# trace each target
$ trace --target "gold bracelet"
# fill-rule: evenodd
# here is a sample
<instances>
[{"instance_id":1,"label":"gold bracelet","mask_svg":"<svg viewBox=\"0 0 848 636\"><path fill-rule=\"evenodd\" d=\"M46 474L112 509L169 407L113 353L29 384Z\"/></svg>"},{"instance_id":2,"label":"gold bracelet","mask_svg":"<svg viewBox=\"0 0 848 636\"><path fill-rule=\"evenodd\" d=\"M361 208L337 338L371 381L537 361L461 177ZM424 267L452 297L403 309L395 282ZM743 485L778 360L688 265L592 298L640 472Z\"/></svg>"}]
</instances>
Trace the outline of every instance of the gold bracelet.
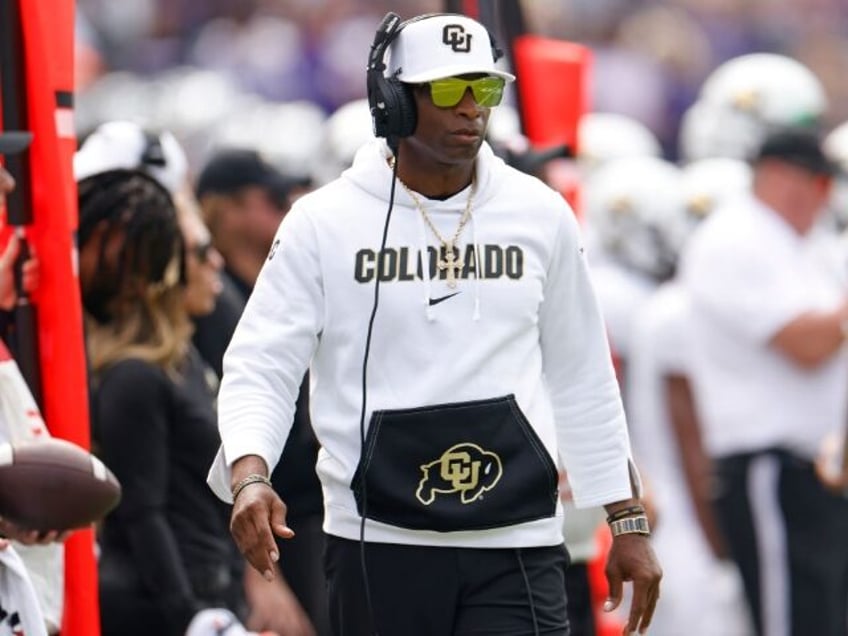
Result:
<instances>
[{"instance_id":1,"label":"gold bracelet","mask_svg":"<svg viewBox=\"0 0 848 636\"><path fill-rule=\"evenodd\" d=\"M273 489L273 485L269 478L264 475L256 473L251 473L241 480L233 487L232 492L233 502L234 502L243 489L248 486L255 483L261 483L267 485Z\"/></svg>"},{"instance_id":2,"label":"gold bracelet","mask_svg":"<svg viewBox=\"0 0 848 636\"><path fill-rule=\"evenodd\" d=\"M641 515L645 515L646 511L642 504L638 504L626 507L609 514L606 519L608 524L623 518Z\"/></svg>"},{"instance_id":3,"label":"gold bracelet","mask_svg":"<svg viewBox=\"0 0 848 636\"><path fill-rule=\"evenodd\" d=\"M613 538L624 534L635 534L650 535L650 531L647 516L643 515L637 515L612 521L609 525Z\"/></svg>"}]
</instances>

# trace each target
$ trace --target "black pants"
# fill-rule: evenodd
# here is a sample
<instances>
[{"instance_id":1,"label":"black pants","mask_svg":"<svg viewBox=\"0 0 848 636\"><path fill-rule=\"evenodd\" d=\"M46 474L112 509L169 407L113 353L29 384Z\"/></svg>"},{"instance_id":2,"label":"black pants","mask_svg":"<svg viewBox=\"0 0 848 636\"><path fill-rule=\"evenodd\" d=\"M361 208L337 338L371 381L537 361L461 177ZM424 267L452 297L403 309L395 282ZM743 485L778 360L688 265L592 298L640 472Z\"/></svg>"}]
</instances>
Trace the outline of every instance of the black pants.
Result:
<instances>
[{"instance_id":1,"label":"black pants","mask_svg":"<svg viewBox=\"0 0 848 636\"><path fill-rule=\"evenodd\" d=\"M848 632L848 500L833 495L822 487L811 464L779 449L770 449L762 452L725 457L716 461L717 489L715 507L731 555L739 567L756 631L762 636L845 636Z\"/></svg>"},{"instance_id":2,"label":"black pants","mask_svg":"<svg viewBox=\"0 0 848 636\"><path fill-rule=\"evenodd\" d=\"M335 636L497 636L568 635L564 574L569 559L564 546L516 549L483 549L410 546L375 543L364 543L368 587L370 591L371 611L366 597L359 542L329 536L325 561L328 579L331 619Z\"/></svg>"}]
</instances>

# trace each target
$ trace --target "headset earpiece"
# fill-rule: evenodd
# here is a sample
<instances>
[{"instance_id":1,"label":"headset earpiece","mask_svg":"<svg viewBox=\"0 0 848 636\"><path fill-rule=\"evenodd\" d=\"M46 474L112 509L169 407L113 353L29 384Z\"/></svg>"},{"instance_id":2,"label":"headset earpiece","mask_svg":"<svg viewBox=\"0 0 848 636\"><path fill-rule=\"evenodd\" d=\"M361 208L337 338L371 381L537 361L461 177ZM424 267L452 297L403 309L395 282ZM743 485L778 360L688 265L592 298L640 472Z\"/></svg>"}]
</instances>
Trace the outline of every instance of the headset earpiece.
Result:
<instances>
[{"instance_id":1,"label":"headset earpiece","mask_svg":"<svg viewBox=\"0 0 848 636\"><path fill-rule=\"evenodd\" d=\"M415 130L417 115L414 99L410 88L395 77L385 77L385 56L389 47L403 26L398 15L391 12L386 15L378 28L370 51L367 72L367 93L375 137L385 137L394 150L399 138L410 136Z\"/></svg>"},{"instance_id":2,"label":"headset earpiece","mask_svg":"<svg viewBox=\"0 0 848 636\"><path fill-rule=\"evenodd\" d=\"M385 135L390 145L397 143L397 139L410 136L415 132L417 121L417 109L412 91L412 87L395 78L386 78L381 89L385 106Z\"/></svg>"}]
</instances>

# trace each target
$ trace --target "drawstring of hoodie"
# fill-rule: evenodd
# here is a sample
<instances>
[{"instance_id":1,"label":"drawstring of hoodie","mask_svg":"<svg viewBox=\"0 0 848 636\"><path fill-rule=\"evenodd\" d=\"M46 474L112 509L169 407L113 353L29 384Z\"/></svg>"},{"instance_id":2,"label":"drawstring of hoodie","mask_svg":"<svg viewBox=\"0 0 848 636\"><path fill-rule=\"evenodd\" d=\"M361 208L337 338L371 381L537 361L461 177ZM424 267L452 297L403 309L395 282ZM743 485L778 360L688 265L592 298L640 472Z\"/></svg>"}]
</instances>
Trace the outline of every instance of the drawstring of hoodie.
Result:
<instances>
[{"instance_id":1,"label":"drawstring of hoodie","mask_svg":"<svg viewBox=\"0 0 848 636\"><path fill-rule=\"evenodd\" d=\"M423 303L425 310L425 315L428 322L432 322L435 318L433 309L429 302L432 286L430 277L429 248L427 237L427 231L422 216L413 208L416 217L419 234L419 246L421 273L424 293L423 296Z\"/></svg>"},{"instance_id":2,"label":"drawstring of hoodie","mask_svg":"<svg viewBox=\"0 0 848 636\"><path fill-rule=\"evenodd\" d=\"M479 321L481 316L480 307L481 272L480 268L481 264L479 245L477 237L477 225L475 216L472 210L470 217L470 221L472 236L472 244L474 252L475 265L474 272L474 304L472 320L476 322Z\"/></svg>"}]
</instances>

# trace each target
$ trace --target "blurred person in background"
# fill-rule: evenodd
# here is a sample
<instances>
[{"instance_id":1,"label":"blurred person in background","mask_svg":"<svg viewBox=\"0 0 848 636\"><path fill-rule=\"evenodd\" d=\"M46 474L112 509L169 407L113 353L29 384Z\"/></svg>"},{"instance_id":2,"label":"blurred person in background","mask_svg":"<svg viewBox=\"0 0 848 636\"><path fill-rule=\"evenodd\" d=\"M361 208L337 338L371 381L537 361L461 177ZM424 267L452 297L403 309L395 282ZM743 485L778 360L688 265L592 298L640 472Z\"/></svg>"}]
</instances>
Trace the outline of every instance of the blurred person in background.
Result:
<instances>
[{"instance_id":1,"label":"blurred person in background","mask_svg":"<svg viewBox=\"0 0 848 636\"><path fill-rule=\"evenodd\" d=\"M707 452L715 469L714 501L717 518L730 555L739 567L756 632L764 636L845 635L848 594L848 500L826 489L813 466L827 435L844 430L848 403L848 362L844 345L848 315L845 273L823 262L820 235L812 231L829 198L836 166L825 157L816 134L796 129L769 133L754 158L752 190L715 210L688 243L683 257L682 282L691 301L691 361L689 375Z\"/></svg>"},{"instance_id":2,"label":"blurred person in background","mask_svg":"<svg viewBox=\"0 0 848 636\"><path fill-rule=\"evenodd\" d=\"M195 183L195 194L216 250L223 256L224 264L221 275L223 288L216 307L209 316L197 320L197 330L193 340L220 377L222 371L221 362L227 345L260 270L268 255L276 230L289 208L292 200L309 184L304 180L288 178L254 150L245 148L228 148L214 152L201 167Z\"/></svg>"},{"instance_id":3,"label":"blurred person in background","mask_svg":"<svg viewBox=\"0 0 848 636\"><path fill-rule=\"evenodd\" d=\"M592 111L584 114L578 122L577 134L576 179L583 185L589 180L593 172L611 160L629 157L651 157L660 158L662 151L659 139L648 127L631 117L618 113ZM593 268L606 257L606 251L601 244L595 224L584 222L584 230L587 253Z\"/></svg>"},{"instance_id":4,"label":"blurred person in background","mask_svg":"<svg viewBox=\"0 0 848 636\"><path fill-rule=\"evenodd\" d=\"M670 241L667 229L673 222L683 204L680 171L675 165L659 157L645 156L623 156L605 162L591 171L585 183L584 196L586 222L597 240L597 253L592 259L591 276L596 289L627 406L626 370L631 346L634 317L659 284L672 274L674 262L674 245Z\"/></svg>"},{"instance_id":5,"label":"blurred person in background","mask_svg":"<svg viewBox=\"0 0 848 636\"><path fill-rule=\"evenodd\" d=\"M185 301L189 315L194 319L209 315L215 307L217 298L222 288L220 275L223 265L223 259L212 243L210 232L203 222L197 202L191 190L182 189L174 198L186 250L186 270ZM269 582L252 568L244 568L245 595L248 606L245 627L255 630L270 630L281 635L308 636L315 634L309 619L284 578ZM198 371L202 370L205 380L216 395L219 380L213 369L204 361L198 367ZM199 630L201 621L193 622L194 630ZM206 618L207 622L217 618L214 614Z\"/></svg>"},{"instance_id":6,"label":"blurred person in background","mask_svg":"<svg viewBox=\"0 0 848 636\"><path fill-rule=\"evenodd\" d=\"M180 226L186 246L186 305L189 315L193 318L207 316L214 310L217 299L222 290L221 273L223 266L223 258L212 243L211 235L202 218L198 204L191 191L186 188L173 195Z\"/></svg>"},{"instance_id":7,"label":"blurred person in background","mask_svg":"<svg viewBox=\"0 0 848 636\"><path fill-rule=\"evenodd\" d=\"M186 252L170 191L144 172L118 169L79 176L79 221L80 277L86 321L86 341L91 369L93 444L106 463L114 469L124 489L120 505L104 519L99 539L100 552L99 567L101 620L104 635L160 634L182 636L193 618L206 608L228 608L243 618L246 612L243 590L243 564L227 535L227 510L202 490L205 459L218 443L212 393L199 356L190 346L191 325L185 298ZM77 156L97 148L83 146ZM95 162L78 161L76 169Z\"/></svg>"},{"instance_id":8,"label":"blurred person in background","mask_svg":"<svg viewBox=\"0 0 848 636\"><path fill-rule=\"evenodd\" d=\"M688 296L676 275L660 285L635 315L627 376L629 425L635 454L650 472L653 493L661 520L654 533L653 545L665 565L663 602L658 606L651 632L657 636L677 636L683 629L689 636L747 636L750 628L739 576L727 553L712 509L710 467L706 457L688 378L689 325L691 320ZM692 162L683 168L681 175L683 201L665 228L668 243L678 255L690 235L715 208L750 188L751 170L747 163L737 159L715 158Z\"/></svg>"},{"instance_id":9,"label":"blurred person in background","mask_svg":"<svg viewBox=\"0 0 848 636\"><path fill-rule=\"evenodd\" d=\"M304 180L288 178L255 151L246 149L224 149L210 157L199 173L196 184L197 199L211 234L211 243L223 257L222 291L211 314L197 319L196 343L201 353L221 377L224 352L251 293L260 269L269 256L276 231L292 202L308 184ZM292 541L279 543L281 557L280 566L284 580L296 595L320 636L329 634L326 587L321 560L325 541L323 531L323 498L315 469L318 447L309 418L308 374L303 379L297 401L293 430L280 462L271 478L274 486L289 505L291 525L297 535ZM250 576L262 577L253 571Z\"/></svg>"},{"instance_id":10,"label":"blurred person in background","mask_svg":"<svg viewBox=\"0 0 848 636\"><path fill-rule=\"evenodd\" d=\"M681 174L675 165L650 153L659 148L651 143L653 138L645 129L626 118L598 114L581 125L583 136L589 143L578 160L586 176L582 194L587 231L594 240L594 253L589 255L590 275L596 291L625 408L630 408L629 369L636 316L660 284L671 274L673 265L673 246L668 231L682 204ZM634 455L642 468L644 488L643 499L652 527L662 524L662 510L657 508L653 492L655 478L650 464L642 462L634 446ZM616 147L612 133L622 131L622 144Z\"/></svg>"},{"instance_id":11,"label":"blurred person in background","mask_svg":"<svg viewBox=\"0 0 848 636\"><path fill-rule=\"evenodd\" d=\"M42 635L57 633L61 622L63 607L63 549L59 544L69 535L56 531L40 532L21 527L7 519L0 519L0 631L24 630L26 634ZM0 444L37 438L49 434L33 398L5 344L0 340ZM11 321L18 294L15 270L20 248L18 236L13 233L0 251L0 309ZM33 255L22 263L20 283L24 292L30 293L38 286L38 261ZM14 177L0 164L0 229L6 225L6 197L15 187ZM22 137L0 133L0 157L22 151L30 141Z\"/></svg>"},{"instance_id":12,"label":"blurred person in background","mask_svg":"<svg viewBox=\"0 0 848 636\"><path fill-rule=\"evenodd\" d=\"M180 144L169 131L152 131L128 120L103 123L85 138L81 151L75 155L75 174L80 180L121 169L149 176L169 191L174 203L181 234L185 245L185 307L192 321L207 315L215 308L222 285L220 277L223 259L211 243L210 234L204 223L188 179L187 159ZM308 620L294 595L281 579L269 584L251 570L244 568L241 557L236 555L233 543L229 542L234 558L233 577L238 577L240 571L244 569L244 592L247 604L234 609L246 617L247 627L258 630L267 629L280 633L309 635L313 632ZM214 397L217 391L218 378L207 362L190 346L188 353L189 362L180 370L187 392L193 395L192 417L209 416L209 410L203 398L205 392L214 419ZM215 626L232 625L227 635L243 628L232 612L206 610L198 614L192 621L189 631L193 636L202 636Z\"/></svg>"}]
</instances>

